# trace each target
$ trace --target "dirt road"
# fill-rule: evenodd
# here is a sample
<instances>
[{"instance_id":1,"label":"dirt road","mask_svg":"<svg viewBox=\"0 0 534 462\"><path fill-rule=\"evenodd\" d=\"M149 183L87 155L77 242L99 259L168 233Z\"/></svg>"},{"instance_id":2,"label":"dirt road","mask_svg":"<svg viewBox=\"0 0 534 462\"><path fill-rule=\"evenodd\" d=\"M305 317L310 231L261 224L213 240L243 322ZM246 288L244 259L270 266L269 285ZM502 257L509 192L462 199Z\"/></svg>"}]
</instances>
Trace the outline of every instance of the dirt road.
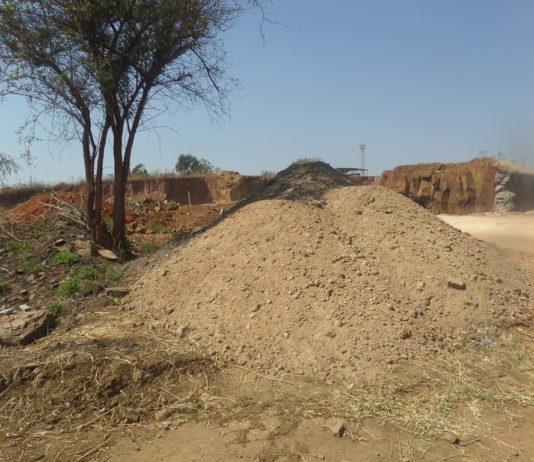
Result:
<instances>
[{"instance_id":1,"label":"dirt road","mask_svg":"<svg viewBox=\"0 0 534 462\"><path fill-rule=\"evenodd\" d=\"M482 240L494 243L499 247L508 250L510 259L534 269L534 214L530 213L524 214L517 213L507 214L485 213L487 214L467 215L438 215L447 223Z\"/></svg>"}]
</instances>

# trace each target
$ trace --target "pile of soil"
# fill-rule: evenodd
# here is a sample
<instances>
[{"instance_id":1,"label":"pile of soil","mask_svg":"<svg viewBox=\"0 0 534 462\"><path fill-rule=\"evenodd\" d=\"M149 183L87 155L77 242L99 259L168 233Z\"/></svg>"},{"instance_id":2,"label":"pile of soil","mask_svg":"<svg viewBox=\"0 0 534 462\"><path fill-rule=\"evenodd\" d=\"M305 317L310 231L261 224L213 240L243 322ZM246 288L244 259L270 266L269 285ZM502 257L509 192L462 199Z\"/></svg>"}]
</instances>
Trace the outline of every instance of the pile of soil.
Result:
<instances>
[{"instance_id":1,"label":"pile of soil","mask_svg":"<svg viewBox=\"0 0 534 462\"><path fill-rule=\"evenodd\" d=\"M532 282L519 268L502 260L497 249L453 228L410 200L381 186L348 186L349 180L322 162L291 168L281 173L269 187L256 195L257 200L239 209L218 224L183 244L137 282L127 300L131 307L143 310L151 317L177 327L177 335L184 336L213 353L240 365L273 373L293 373L324 378L353 380L374 375L390 365L409 360L429 358L443 350L454 350L482 342L494 342L496 325L511 326L528 323Z\"/></svg>"},{"instance_id":2,"label":"pile of soil","mask_svg":"<svg viewBox=\"0 0 534 462\"><path fill-rule=\"evenodd\" d=\"M216 205L210 204L205 204L201 205L194 205L178 206L173 210L159 210L159 206L154 210L147 210L139 213L137 219L130 224L129 228L134 232L140 234L157 234L163 232L171 232L181 234L190 232L196 230L205 226L219 218L219 216L233 204Z\"/></svg>"},{"instance_id":3,"label":"pile of soil","mask_svg":"<svg viewBox=\"0 0 534 462\"><path fill-rule=\"evenodd\" d=\"M9 213L12 218L18 221L29 223L35 223L41 217L58 212L58 207L62 207L64 203L78 207L83 210L85 206L85 196L72 192L62 191L51 194L38 194L32 197L28 200L14 207ZM103 214L104 218L108 219L112 217L112 204L107 201L103 201ZM132 217L127 217L127 221L131 221Z\"/></svg>"}]
</instances>

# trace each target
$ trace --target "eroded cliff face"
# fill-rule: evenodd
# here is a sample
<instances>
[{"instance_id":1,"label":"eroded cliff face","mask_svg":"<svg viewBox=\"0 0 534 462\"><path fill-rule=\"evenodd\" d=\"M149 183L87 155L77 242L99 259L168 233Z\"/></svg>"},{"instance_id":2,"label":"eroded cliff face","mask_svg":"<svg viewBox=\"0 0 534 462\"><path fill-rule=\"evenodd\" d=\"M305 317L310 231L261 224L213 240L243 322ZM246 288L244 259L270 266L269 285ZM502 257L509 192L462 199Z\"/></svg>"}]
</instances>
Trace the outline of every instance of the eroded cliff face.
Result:
<instances>
[{"instance_id":1,"label":"eroded cliff face","mask_svg":"<svg viewBox=\"0 0 534 462\"><path fill-rule=\"evenodd\" d=\"M127 191L127 197L134 201L140 202L146 199L156 201L173 201L185 205L189 204L196 205L217 202L235 202L243 199L266 184L267 179L259 176L243 176L233 172L223 172L217 175L193 177L186 176L162 178L133 179L128 182ZM112 196L112 184L105 185L104 196Z\"/></svg>"},{"instance_id":2,"label":"eroded cliff face","mask_svg":"<svg viewBox=\"0 0 534 462\"><path fill-rule=\"evenodd\" d=\"M460 214L493 210L495 197L495 176L498 169L487 159L476 159L470 162L450 164L434 163L399 166L390 171L386 171L378 178L377 182L413 199L417 203L436 213Z\"/></svg>"},{"instance_id":3,"label":"eroded cliff face","mask_svg":"<svg viewBox=\"0 0 534 462\"><path fill-rule=\"evenodd\" d=\"M525 211L534 209L534 175L517 170L511 165L490 158L479 158L468 162L448 164L436 163L409 165L400 166L385 172L375 181L411 198L416 202L435 213L458 214L493 211Z\"/></svg>"}]
</instances>

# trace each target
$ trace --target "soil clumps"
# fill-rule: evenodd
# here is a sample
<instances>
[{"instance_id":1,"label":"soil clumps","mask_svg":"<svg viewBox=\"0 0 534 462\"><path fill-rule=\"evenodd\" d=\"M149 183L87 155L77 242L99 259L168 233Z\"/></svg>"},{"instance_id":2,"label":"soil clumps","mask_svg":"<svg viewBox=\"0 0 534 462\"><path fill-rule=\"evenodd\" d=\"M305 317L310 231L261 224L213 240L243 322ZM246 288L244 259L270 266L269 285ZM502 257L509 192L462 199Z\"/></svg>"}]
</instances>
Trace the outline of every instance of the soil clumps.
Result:
<instances>
[{"instance_id":1,"label":"soil clumps","mask_svg":"<svg viewBox=\"0 0 534 462\"><path fill-rule=\"evenodd\" d=\"M507 326L529 323L532 282L519 268L502 260L497 249L453 228L410 200L381 186L351 186L348 178L322 162L289 168L278 175L273 182L242 207L213 227L187 241L137 282L127 300L132 309L141 309L150 317L176 327L177 336L188 339L215 355L247 368L258 369L273 374L297 374L335 380L356 380L379 375L388 365L410 360L424 360L437 354L490 342L498 325Z\"/></svg>"}]
</instances>

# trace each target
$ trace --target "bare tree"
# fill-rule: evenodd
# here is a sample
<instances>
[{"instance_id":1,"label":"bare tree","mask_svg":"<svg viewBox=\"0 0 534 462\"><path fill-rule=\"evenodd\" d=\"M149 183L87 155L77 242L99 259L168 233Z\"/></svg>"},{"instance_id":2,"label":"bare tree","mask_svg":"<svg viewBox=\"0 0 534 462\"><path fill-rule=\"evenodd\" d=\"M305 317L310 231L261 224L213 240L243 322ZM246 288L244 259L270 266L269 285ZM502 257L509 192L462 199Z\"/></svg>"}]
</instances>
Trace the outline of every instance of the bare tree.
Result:
<instances>
[{"instance_id":1,"label":"bare tree","mask_svg":"<svg viewBox=\"0 0 534 462\"><path fill-rule=\"evenodd\" d=\"M136 135L151 110L166 108L172 102L180 104L203 104L215 114L225 114L227 93L234 83L227 75L221 36L247 8L261 6L259 0L0 0L0 62L5 68L4 78L0 80L4 92L26 96L40 114L53 114L61 124L52 128L66 139L75 137L81 140L87 186L87 214L95 242L103 243L106 238L101 216L102 208L102 174L104 156L108 145L112 151L114 167L113 246L118 251L128 252L125 231L125 195L132 150Z\"/></svg>"},{"instance_id":2,"label":"bare tree","mask_svg":"<svg viewBox=\"0 0 534 462\"><path fill-rule=\"evenodd\" d=\"M4 153L0 152L0 184L4 184L4 180L12 174L17 172L19 168L18 164L9 156Z\"/></svg>"}]
</instances>

